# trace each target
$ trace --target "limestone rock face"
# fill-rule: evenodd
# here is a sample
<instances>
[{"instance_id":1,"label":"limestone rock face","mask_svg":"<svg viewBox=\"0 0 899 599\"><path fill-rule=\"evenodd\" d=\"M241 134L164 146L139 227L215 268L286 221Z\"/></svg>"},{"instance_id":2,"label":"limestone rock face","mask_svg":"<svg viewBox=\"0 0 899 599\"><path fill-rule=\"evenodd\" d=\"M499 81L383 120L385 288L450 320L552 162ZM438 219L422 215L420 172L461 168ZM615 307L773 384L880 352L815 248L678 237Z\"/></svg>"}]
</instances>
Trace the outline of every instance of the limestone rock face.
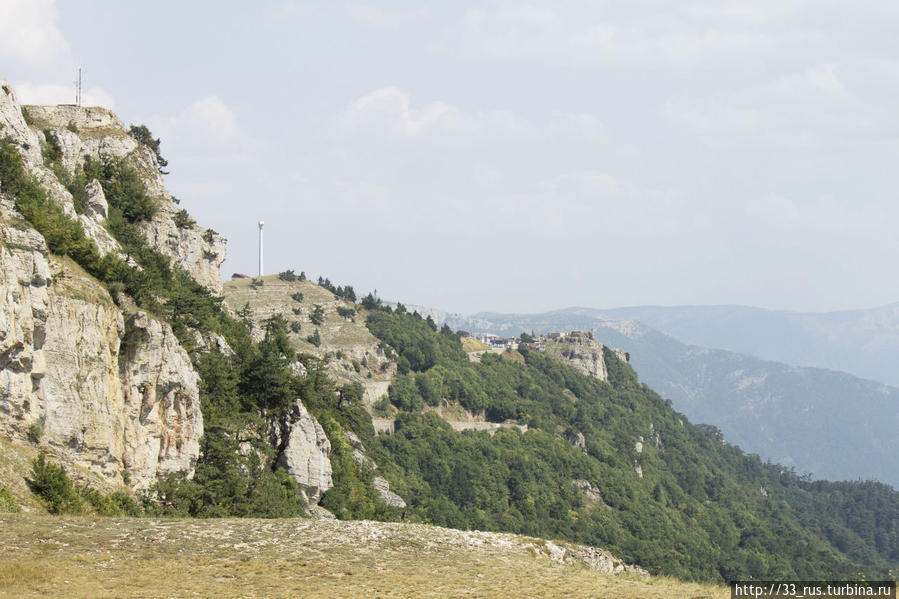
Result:
<instances>
[{"instance_id":1,"label":"limestone rock face","mask_svg":"<svg viewBox=\"0 0 899 599\"><path fill-rule=\"evenodd\" d=\"M317 504L323 494L333 486L331 465L329 458L331 446L320 424L306 409L300 400L297 400L291 419L287 444L278 462L285 467L290 475L300 485L308 504Z\"/></svg>"},{"instance_id":2,"label":"limestone rock face","mask_svg":"<svg viewBox=\"0 0 899 599\"><path fill-rule=\"evenodd\" d=\"M0 195L0 437L17 443L37 445L67 465L90 471L111 487L122 485L125 472L132 488L147 488L161 475L176 472L192 475L203 430L197 374L170 327L140 311L125 320L104 286L69 261L51 256L44 238L20 216L11 198ZM42 158L41 145L54 136L61 149L60 164L71 172L83 164L84 156L122 158L137 170L149 194L159 202L156 229L175 229L173 200L165 190L154 152L136 142L115 115L106 109L65 106L21 108L8 84L0 79L0 124L22 155L25 168L71 218L78 219L104 255L111 252L124 256L120 245L104 227L110 209L101 185L95 180L87 184L84 214L77 214L73 197ZM158 247L216 293L222 288L216 268L224 257L223 240L193 225L180 230L179 245ZM230 351L223 339L209 339L223 351Z\"/></svg>"},{"instance_id":3,"label":"limestone rock face","mask_svg":"<svg viewBox=\"0 0 899 599\"><path fill-rule=\"evenodd\" d=\"M572 482L583 494L586 500L592 504L604 503L600 491L588 481L584 479L577 479Z\"/></svg>"},{"instance_id":4,"label":"limestone rock face","mask_svg":"<svg viewBox=\"0 0 899 599\"><path fill-rule=\"evenodd\" d=\"M589 337L587 333L580 331L572 331L567 333L551 333L546 336L544 350L548 355L573 367L582 373L608 383L608 371L603 352L604 345Z\"/></svg>"},{"instance_id":5,"label":"limestone rock face","mask_svg":"<svg viewBox=\"0 0 899 599\"><path fill-rule=\"evenodd\" d=\"M168 324L151 318L145 312L137 312L126 321L120 361L120 376L124 394L124 461L133 479L150 482L158 476L176 472L192 472L199 454L199 440L202 435L203 424L199 398L198 375L193 369L189 356L181 346Z\"/></svg>"},{"instance_id":6,"label":"limestone rock face","mask_svg":"<svg viewBox=\"0 0 899 599\"><path fill-rule=\"evenodd\" d=\"M367 455L367 451L362 442L356 434L351 431L344 431L344 435L353 451L352 457L355 462L372 470L374 470L378 468L377 464Z\"/></svg>"},{"instance_id":7,"label":"limestone rock face","mask_svg":"<svg viewBox=\"0 0 899 599\"><path fill-rule=\"evenodd\" d=\"M97 159L103 156L119 158L127 156L139 148L138 142L128 134L122 122L110 110L100 107L82 107L71 105L60 105L56 106L27 106L23 108L35 126L42 130L50 130L55 135L62 151L61 163L64 168L71 172L83 163L83 157L87 155Z\"/></svg>"},{"instance_id":8,"label":"limestone rock face","mask_svg":"<svg viewBox=\"0 0 899 599\"><path fill-rule=\"evenodd\" d=\"M372 483L374 488L378 493L383 502L388 506L401 509L405 509L407 506L406 502L397 494L390 490L390 486L388 481L381 477L374 477Z\"/></svg>"},{"instance_id":9,"label":"limestone rock face","mask_svg":"<svg viewBox=\"0 0 899 599\"><path fill-rule=\"evenodd\" d=\"M150 247L171 258L173 263L189 272L194 279L217 295L221 295L222 285L218 269L225 258L224 240L220 235L180 219L181 227L177 225L176 214L180 211L171 195L166 189L155 154L135 140L114 113L102 107L54 106L19 106L11 89L9 94L0 91L0 120L4 135L9 135L22 151L28 169L42 184L53 200L60 204L69 216L80 219L88 236L95 240L104 254L121 248L102 226L108 214L105 196L96 192L100 184L89 183L86 214L77 216L72 196L42 160L40 144L47 141L45 131L55 137L61 149L60 163L66 171L73 172L83 165L85 156L100 160L104 158L122 159L136 169L149 195L157 201L158 211L151 221L142 224L142 230ZM31 124L26 123L23 110ZM0 80L8 89L8 83Z\"/></svg>"},{"instance_id":10,"label":"limestone rock face","mask_svg":"<svg viewBox=\"0 0 899 599\"><path fill-rule=\"evenodd\" d=\"M157 475L175 471L191 473L198 454L202 428L196 372L168 326L143 315L143 321L126 323L104 287L81 271L50 256L41 234L23 224L6 201L0 206L0 437L24 444L36 443L60 460L95 473L111 485L121 484L123 471L128 471L133 488L146 488L155 481Z\"/></svg>"},{"instance_id":11,"label":"limestone rock face","mask_svg":"<svg viewBox=\"0 0 899 599\"><path fill-rule=\"evenodd\" d=\"M174 264L186 270L199 283L205 286L216 295L222 295L222 284L219 272L220 265L224 262L226 253L223 237L215 233L205 231L195 224L185 227L180 227L176 224L175 215L178 211L170 201L162 206L160 210L152 220L142 224L142 230L151 247L172 259Z\"/></svg>"},{"instance_id":12,"label":"limestone rock face","mask_svg":"<svg viewBox=\"0 0 899 599\"><path fill-rule=\"evenodd\" d=\"M86 208L87 216L99 223L105 222L108 215L108 203L101 185L98 180L94 179L89 182L85 188L86 196Z\"/></svg>"},{"instance_id":13,"label":"limestone rock face","mask_svg":"<svg viewBox=\"0 0 899 599\"><path fill-rule=\"evenodd\" d=\"M565 439L572 445L582 450L586 451L586 441L585 437L582 432L573 429L565 432Z\"/></svg>"},{"instance_id":14,"label":"limestone rock face","mask_svg":"<svg viewBox=\"0 0 899 599\"><path fill-rule=\"evenodd\" d=\"M5 79L0 79L0 118L0 130L3 136L9 136L18 143L27 162L35 164L41 162L40 145L40 139L37 133L30 128L26 122L20 106L13 91Z\"/></svg>"},{"instance_id":15,"label":"limestone rock face","mask_svg":"<svg viewBox=\"0 0 899 599\"><path fill-rule=\"evenodd\" d=\"M95 178L85 186L86 200L86 212L77 216L87 236L95 242L102 257L112 252L133 265L137 264L125 254L117 240L111 235L104 225L108 215L108 204L102 186Z\"/></svg>"}]
</instances>

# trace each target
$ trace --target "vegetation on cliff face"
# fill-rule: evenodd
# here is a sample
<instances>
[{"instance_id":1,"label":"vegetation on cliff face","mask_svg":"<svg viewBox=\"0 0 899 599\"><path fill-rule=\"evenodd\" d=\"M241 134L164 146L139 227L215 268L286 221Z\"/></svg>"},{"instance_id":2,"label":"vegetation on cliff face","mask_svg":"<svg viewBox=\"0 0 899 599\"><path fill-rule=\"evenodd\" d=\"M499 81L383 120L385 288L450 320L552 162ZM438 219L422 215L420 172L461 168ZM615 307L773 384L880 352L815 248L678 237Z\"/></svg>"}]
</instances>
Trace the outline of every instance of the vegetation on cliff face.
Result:
<instances>
[{"instance_id":1,"label":"vegetation on cliff face","mask_svg":"<svg viewBox=\"0 0 899 599\"><path fill-rule=\"evenodd\" d=\"M765 464L722 442L712 427L694 426L638 380L632 369L608 350L604 356L609 369L609 384L585 376L535 350L521 349L524 364L486 354L479 365L467 361L457 338L400 307L395 311L379 310L368 317L371 330L408 361L413 372L396 380L389 399L404 412L396 420L395 434L377 437L378 460L393 488L410 504L410 518L454 527L502 530L575 541L603 547L656 573L704 579L836 577L855 575L860 568L881 574L899 559L899 494L877 483L812 483L776 465ZM528 432L504 428L492 436L485 432L456 433L435 414L421 411L438 396L484 412L493 419L511 418L529 425ZM587 481L595 494L582 493L576 481ZM579 433L583 435L583 443L568 442Z\"/></svg>"},{"instance_id":2,"label":"vegetation on cliff face","mask_svg":"<svg viewBox=\"0 0 899 599\"><path fill-rule=\"evenodd\" d=\"M337 387L327 376L318 360L309 356L297 356L287 341L286 321L278 316L267 321L265 336L259 343L253 343L246 332L239 338L231 337L234 356L230 358L215 350L200 354L196 361L201 380L201 398L206 430L196 474L192 480L170 479L159 484L158 513L203 516L249 516L276 517L298 515L304 509L295 482L275 465L275 459L286 444L288 415L298 398L322 426L331 444L334 487L325 494L320 503L341 518L388 519L397 515L379 500L371 484L371 474L352 459L352 452L343 433L348 429L364 440L374 436L370 418L361 405L361 392L354 386ZM296 376L289 367L297 361L303 363L307 373L305 377Z\"/></svg>"},{"instance_id":3,"label":"vegetation on cliff face","mask_svg":"<svg viewBox=\"0 0 899 599\"><path fill-rule=\"evenodd\" d=\"M86 235L80 223L68 215L25 170L21 156L12 140L5 138L0 141L0 179L3 193L11 196L27 221L44 236L52 253L68 256L115 292L126 292L139 306L166 320L189 353L201 378L201 407L204 417L205 433L194 479L173 476L159 482L147 507L151 513L203 516L289 516L301 514L305 508L295 482L274 464L278 454L284 449L287 418L291 405L299 398L322 425L334 449L334 487L322 501L341 517L389 518L393 513L376 498L369 473L354 463L342 431L346 427L367 439L373 435L370 419L359 405L361 392L336 388L315 358L296 356L286 340L286 322L276 318L267 323L265 339L254 344L244 323L232 318L222 309L221 300L148 245L138 225L154 215L157 201L149 196L138 174L126 161L86 160L80 169L64 178L75 193L94 177L100 182L109 203L108 229L138 268L111 253L101 258L96 244ZM197 335L221 334L233 351L231 357L197 344ZM298 377L288 366L298 360L305 363L307 377Z\"/></svg>"}]
</instances>

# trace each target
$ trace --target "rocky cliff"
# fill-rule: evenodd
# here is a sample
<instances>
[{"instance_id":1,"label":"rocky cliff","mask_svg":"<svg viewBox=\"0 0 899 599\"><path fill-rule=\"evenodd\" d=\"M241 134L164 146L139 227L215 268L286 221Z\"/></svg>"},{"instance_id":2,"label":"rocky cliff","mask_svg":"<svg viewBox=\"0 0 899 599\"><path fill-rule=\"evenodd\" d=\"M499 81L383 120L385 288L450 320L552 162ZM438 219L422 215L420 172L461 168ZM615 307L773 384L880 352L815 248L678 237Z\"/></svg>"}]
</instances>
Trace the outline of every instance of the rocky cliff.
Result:
<instances>
[{"instance_id":1,"label":"rocky cliff","mask_svg":"<svg viewBox=\"0 0 899 599\"><path fill-rule=\"evenodd\" d=\"M51 255L43 237L15 209L12 198L0 195L0 436L16 443L35 444L71 467L87 469L112 486L126 482L133 488L147 488L161 474L192 471L198 455L203 423L199 405L198 376L168 324L143 313L118 307L104 286L70 260ZM142 229L151 247L166 255L214 293L222 292L217 267L225 257L222 239L195 226L177 227L173 216L178 211L163 184L154 153L131 138L120 121L106 109L73 107L20 107L7 83L0 79L0 134L15 143L27 170L72 219L76 217L103 253L123 251L103 226L107 213L106 199L96 181L88 184L86 210L78 215L72 196L52 169L44 164L40 148L52 132L61 150L60 163L67 172L79 168L86 156L123 158L135 167L160 210Z\"/></svg>"},{"instance_id":2,"label":"rocky cliff","mask_svg":"<svg viewBox=\"0 0 899 599\"><path fill-rule=\"evenodd\" d=\"M0 135L7 136L18 146L29 172L39 180L50 195L71 216L80 220L86 232L104 252L119 251L118 245L102 226L105 215L105 199L98 197L96 185L88 192L90 209L85 214L77 214L73 197L49 166L44 164L41 147L47 145L52 135L60 150L59 164L70 174L83 165L86 156L99 160L103 158L123 159L137 170L147 191L156 203L158 210L151 220L141 224L145 237L151 248L171 258L174 264L189 272L196 280L218 295L222 290L218 268L225 259L224 239L213 231L201 228L193 221L175 218L180 211L174 198L166 189L154 152L134 139L123 124L112 112L100 107L54 106L20 106L7 82L0 80Z\"/></svg>"},{"instance_id":3,"label":"rocky cliff","mask_svg":"<svg viewBox=\"0 0 899 599\"><path fill-rule=\"evenodd\" d=\"M572 331L565 333L550 333L546 335L544 342L544 350L548 355L573 367L582 373L608 383L608 371L603 353L604 345L594 340L590 334L582 331ZM611 349L621 361L628 362L627 356L622 350Z\"/></svg>"},{"instance_id":4,"label":"rocky cliff","mask_svg":"<svg viewBox=\"0 0 899 599\"><path fill-rule=\"evenodd\" d=\"M333 487L332 470L329 459L331 445L323 429L316 419L310 415L301 401L297 400L291 416L287 444L280 457L280 462L300 486L306 501L310 504L317 504L323 493Z\"/></svg>"},{"instance_id":5,"label":"rocky cliff","mask_svg":"<svg viewBox=\"0 0 899 599\"><path fill-rule=\"evenodd\" d=\"M134 488L146 488L162 473L191 470L198 455L198 443L202 428L196 373L168 325L141 313L126 321L104 287L71 262L51 256L42 237L24 224L5 201L0 208L0 419L0 436L17 442L34 443L68 463L93 471L111 483L127 479Z\"/></svg>"}]
</instances>

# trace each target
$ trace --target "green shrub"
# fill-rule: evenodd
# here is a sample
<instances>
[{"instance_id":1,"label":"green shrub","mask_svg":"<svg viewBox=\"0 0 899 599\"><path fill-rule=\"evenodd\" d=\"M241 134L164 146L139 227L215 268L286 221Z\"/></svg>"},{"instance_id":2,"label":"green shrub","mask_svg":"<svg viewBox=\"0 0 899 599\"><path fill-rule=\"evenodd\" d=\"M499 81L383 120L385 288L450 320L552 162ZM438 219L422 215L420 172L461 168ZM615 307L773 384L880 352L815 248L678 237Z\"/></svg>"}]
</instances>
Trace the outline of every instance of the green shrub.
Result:
<instances>
[{"instance_id":1,"label":"green shrub","mask_svg":"<svg viewBox=\"0 0 899 599\"><path fill-rule=\"evenodd\" d=\"M299 333L301 330L301 323L297 321L292 321L290 325L290 328L293 333Z\"/></svg>"},{"instance_id":2,"label":"green shrub","mask_svg":"<svg viewBox=\"0 0 899 599\"><path fill-rule=\"evenodd\" d=\"M279 279L284 281L291 282L296 281L298 277L293 270L286 270L279 273L278 276Z\"/></svg>"},{"instance_id":3,"label":"green shrub","mask_svg":"<svg viewBox=\"0 0 899 599\"><path fill-rule=\"evenodd\" d=\"M322 342L320 334L319 329L316 329L313 334L309 335L306 339L309 343L316 347L320 347Z\"/></svg>"},{"instance_id":4,"label":"green shrub","mask_svg":"<svg viewBox=\"0 0 899 599\"><path fill-rule=\"evenodd\" d=\"M38 444L43 435L44 429L44 419L40 418L32 423L28 428L27 432L27 436L29 440L33 443Z\"/></svg>"},{"instance_id":5,"label":"green shrub","mask_svg":"<svg viewBox=\"0 0 899 599\"><path fill-rule=\"evenodd\" d=\"M302 303L304 298L304 294L300 292L296 292L291 295L291 298L295 301Z\"/></svg>"},{"instance_id":6,"label":"green shrub","mask_svg":"<svg viewBox=\"0 0 899 599\"><path fill-rule=\"evenodd\" d=\"M20 506L10 491L4 487L0 487L0 513L19 512L20 510Z\"/></svg>"},{"instance_id":7,"label":"green shrub","mask_svg":"<svg viewBox=\"0 0 899 599\"><path fill-rule=\"evenodd\" d=\"M45 129L43 132L46 142L45 146L42 147L42 154L45 164L55 163L60 161L62 157L62 149L57 136L51 129Z\"/></svg>"},{"instance_id":8,"label":"green shrub","mask_svg":"<svg viewBox=\"0 0 899 599\"><path fill-rule=\"evenodd\" d=\"M54 514L69 513L80 513L82 509L82 501L72 482L64 470L59 466L47 461L45 454L41 453L32 463L32 478L29 483L32 491L41 498L49 512Z\"/></svg>"},{"instance_id":9,"label":"green shrub","mask_svg":"<svg viewBox=\"0 0 899 599\"><path fill-rule=\"evenodd\" d=\"M85 487L79 490L80 495L88 502L97 514L105 516L130 516L134 517L142 515L143 511L140 507L128 493L124 491L116 491L110 494L103 494L96 490L88 487Z\"/></svg>"},{"instance_id":10,"label":"green shrub","mask_svg":"<svg viewBox=\"0 0 899 599\"><path fill-rule=\"evenodd\" d=\"M310 320L313 324L317 326L321 325L324 321L325 312L322 306L315 304L310 315Z\"/></svg>"},{"instance_id":11,"label":"green shrub","mask_svg":"<svg viewBox=\"0 0 899 599\"><path fill-rule=\"evenodd\" d=\"M375 416L382 418L389 418L392 414L391 403L388 397L384 397L373 404L373 412Z\"/></svg>"},{"instance_id":12,"label":"green shrub","mask_svg":"<svg viewBox=\"0 0 899 599\"><path fill-rule=\"evenodd\" d=\"M196 222L188 213L184 208L175 213L173 219L176 225L180 229L188 229L193 227L196 223Z\"/></svg>"}]
</instances>

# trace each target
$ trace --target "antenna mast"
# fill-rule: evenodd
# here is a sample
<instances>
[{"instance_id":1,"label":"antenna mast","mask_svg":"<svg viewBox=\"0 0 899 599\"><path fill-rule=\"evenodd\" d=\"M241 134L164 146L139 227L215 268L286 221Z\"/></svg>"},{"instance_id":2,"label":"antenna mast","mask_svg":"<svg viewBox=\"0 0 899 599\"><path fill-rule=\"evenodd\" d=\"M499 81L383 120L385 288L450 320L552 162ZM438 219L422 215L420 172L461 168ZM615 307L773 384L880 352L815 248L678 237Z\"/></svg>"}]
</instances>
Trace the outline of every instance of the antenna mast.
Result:
<instances>
[{"instance_id":1,"label":"antenna mast","mask_svg":"<svg viewBox=\"0 0 899 599\"><path fill-rule=\"evenodd\" d=\"M80 66L78 69L78 77L76 83L76 93L75 102L76 106L81 107L82 105L82 70Z\"/></svg>"}]
</instances>

